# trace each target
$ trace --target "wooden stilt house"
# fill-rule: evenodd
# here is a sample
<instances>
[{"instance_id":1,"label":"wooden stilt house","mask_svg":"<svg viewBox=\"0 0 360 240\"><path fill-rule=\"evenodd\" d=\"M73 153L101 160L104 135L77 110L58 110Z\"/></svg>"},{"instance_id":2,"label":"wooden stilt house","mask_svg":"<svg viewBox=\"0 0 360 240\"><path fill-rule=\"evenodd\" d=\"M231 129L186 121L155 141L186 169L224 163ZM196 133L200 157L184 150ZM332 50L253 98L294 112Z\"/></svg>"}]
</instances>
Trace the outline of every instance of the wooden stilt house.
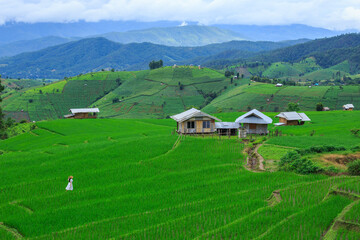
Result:
<instances>
[{"instance_id":1,"label":"wooden stilt house","mask_svg":"<svg viewBox=\"0 0 360 240\"><path fill-rule=\"evenodd\" d=\"M233 122L216 122L215 124L217 132L220 135L225 135L230 136L228 135L235 136L236 136L239 128L239 123Z\"/></svg>"},{"instance_id":2,"label":"wooden stilt house","mask_svg":"<svg viewBox=\"0 0 360 240\"><path fill-rule=\"evenodd\" d=\"M99 109L97 108L81 108L77 109L70 109L69 112L71 112L70 114L66 115L64 115L65 118L72 119L82 119L93 118L97 118L97 113L99 113Z\"/></svg>"},{"instance_id":3,"label":"wooden stilt house","mask_svg":"<svg viewBox=\"0 0 360 240\"><path fill-rule=\"evenodd\" d=\"M216 121L222 121L219 119L194 108L191 109L179 114L171 116L171 118L175 120L177 123L177 132L183 134L195 134L212 133L216 131L215 122Z\"/></svg>"},{"instance_id":4,"label":"wooden stilt house","mask_svg":"<svg viewBox=\"0 0 360 240\"><path fill-rule=\"evenodd\" d=\"M257 134L264 135L268 134L268 124L272 124L272 119L259 111L255 109L252 110L236 119L235 122L240 124L242 125L240 128L239 132L244 131L248 134Z\"/></svg>"},{"instance_id":5,"label":"wooden stilt house","mask_svg":"<svg viewBox=\"0 0 360 240\"><path fill-rule=\"evenodd\" d=\"M307 121L311 121L311 120L305 113L289 112L282 112L275 117L278 117L279 119L279 123L273 124L277 126L286 125L302 125Z\"/></svg>"}]
</instances>

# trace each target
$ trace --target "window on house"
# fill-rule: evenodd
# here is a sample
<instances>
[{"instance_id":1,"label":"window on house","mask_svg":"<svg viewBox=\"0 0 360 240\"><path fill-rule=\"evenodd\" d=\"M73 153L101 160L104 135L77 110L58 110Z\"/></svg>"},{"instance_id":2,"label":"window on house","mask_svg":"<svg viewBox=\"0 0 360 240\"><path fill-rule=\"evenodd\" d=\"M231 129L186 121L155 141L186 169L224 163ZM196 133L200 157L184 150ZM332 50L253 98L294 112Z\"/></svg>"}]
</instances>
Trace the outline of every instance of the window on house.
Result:
<instances>
[{"instance_id":1,"label":"window on house","mask_svg":"<svg viewBox=\"0 0 360 240\"><path fill-rule=\"evenodd\" d=\"M195 122L194 121L191 121L187 122L187 128L195 128Z\"/></svg>"},{"instance_id":2,"label":"window on house","mask_svg":"<svg viewBox=\"0 0 360 240\"><path fill-rule=\"evenodd\" d=\"M203 121L203 128L210 128L210 121Z\"/></svg>"}]
</instances>

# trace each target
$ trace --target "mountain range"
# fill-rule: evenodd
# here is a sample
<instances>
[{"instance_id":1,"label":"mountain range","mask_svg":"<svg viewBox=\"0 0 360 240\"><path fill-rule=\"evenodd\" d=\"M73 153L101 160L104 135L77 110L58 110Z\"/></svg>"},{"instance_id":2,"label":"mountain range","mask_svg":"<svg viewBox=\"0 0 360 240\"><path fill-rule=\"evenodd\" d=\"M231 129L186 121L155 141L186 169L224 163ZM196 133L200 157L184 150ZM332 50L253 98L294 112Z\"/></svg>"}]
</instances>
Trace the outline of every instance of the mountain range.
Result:
<instances>
[{"instance_id":1,"label":"mountain range","mask_svg":"<svg viewBox=\"0 0 360 240\"><path fill-rule=\"evenodd\" d=\"M9 56L13 56L20 53L35 51L48 47L84 38L104 37L115 42L126 43L137 43L148 42L156 44L171 46L203 46L208 44L226 42L234 40L267 41L280 41L302 39L312 39L330 37L349 32L356 32L356 30L336 31L297 24L289 25L266 26L246 25L237 25L221 24L209 26L201 25L194 23L182 23L174 21L145 22L125 21L115 21L85 22L80 21L72 23L7 23L0 26L0 57Z\"/></svg>"},{"instance_id":2,"label":"mountain range","mask_svg":"<svg viewBox=\"0 0 360 240\"><path fill-rule=\"evenodd\" d=\"M124 44L116 43L104 38L101 37L97 38L88 38L59 45L50 47L34 52L24 53L11 57L0 59L0 75L19 78L61 78L96 71L103 69L132 70L147 69L150 61L155 60L162 59L165 65L181 64L185 63L190 64L201 64L202 62L225 57L232 52L236 52L236 57L248 57L252 56L256 53L268 51L293 45L307 40L302 40L278 42L266 42L234 41L197 47L173 47L149 43L136 43Z\"/></svg>"}]
</instances>

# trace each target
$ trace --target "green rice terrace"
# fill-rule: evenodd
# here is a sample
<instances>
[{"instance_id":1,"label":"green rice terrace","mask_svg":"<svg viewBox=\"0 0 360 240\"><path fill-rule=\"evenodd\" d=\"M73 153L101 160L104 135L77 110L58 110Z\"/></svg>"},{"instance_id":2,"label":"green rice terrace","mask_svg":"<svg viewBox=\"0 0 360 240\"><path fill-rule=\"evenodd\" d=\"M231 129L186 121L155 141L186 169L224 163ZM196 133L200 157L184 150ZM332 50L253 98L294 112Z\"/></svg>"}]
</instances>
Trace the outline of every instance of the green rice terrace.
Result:
<instances>
[{"instance_id":1,"label":"green rice terrace","mask_svg":"<svg viewBox=\"0 0 360 240\"><path fill-rule=\"evenodd\" d=\"M339 174L332 176L321 174L301 174L278 170L250 171L246 166L246 149L250 144L235 137L201 136L179 136L173 133L177 123L171 119L62 119L51 121L41 121L29 132L0 142L0 172L2 178L0 184L0 239L219 239L360 239L360 177ZM359 138L351 133L351 129L360 127L360 112L331 111L327 112L306 112L313 122L300 126L279 126L282 134L278 136L259 137L252 143L261 142L260 151L266 159L280 158L291 150L306 149L312 146L330 144L345 148L332 154L355 154L359 146ZM215 115L225 121L232 121L242 113L220 113ZM68 175L74 175L74 191L65 191ZM178 84L171 78L155 85L164 88ZM138 72L127 81L135 81L140 74L149 75L154 82L157 76L144 72ZM309 155L316 164L324 164L315 160L316 154ZM148 94L155 93L155 89L147 87ZM266 166L276 163L264 162ZM66 92L67 83L61 92ZM274 117L275 113L269 113L269 117Z\"/></svg>"},{"instance_id":2,"label":"green rice terrace","mask_svg":"<svg viewBox=\"0 0 360 240\"><path fill-rule=\"evenodd\" d=\"M263 111L272 112L285 111L288 102L295 102L299 104L301 110L313 111L317 102L321 102L332 110L340 110L344 104L352 103L356 106L360 106L360 85L332 86L290 86L276 87L272 84L253 82L246 78L232 79L224 76L224 72L206 68L180 66L175 68L171 67L165 67L153 70L148 70L129 72L116 72L106 71L81 75L44 85L38 86L29 80L29 84L20 89L8 88L2 95L3 100L2 105L4 113L18 120L26 119L33 121L57 119L68 113L70 108L98 107L100 111L99 118L164 118L180 112L191 107L196 107L210 113L245 111L254 108ZM299 63L295 63L292 67L304 72L310 72L317 68L316 64L310 59ZM276 67L291 66L287 63L281 64L274 63L265 72L272 76L276 76ZM250 72L255 70L249 68Z\"/></svg>"}]
</instances>

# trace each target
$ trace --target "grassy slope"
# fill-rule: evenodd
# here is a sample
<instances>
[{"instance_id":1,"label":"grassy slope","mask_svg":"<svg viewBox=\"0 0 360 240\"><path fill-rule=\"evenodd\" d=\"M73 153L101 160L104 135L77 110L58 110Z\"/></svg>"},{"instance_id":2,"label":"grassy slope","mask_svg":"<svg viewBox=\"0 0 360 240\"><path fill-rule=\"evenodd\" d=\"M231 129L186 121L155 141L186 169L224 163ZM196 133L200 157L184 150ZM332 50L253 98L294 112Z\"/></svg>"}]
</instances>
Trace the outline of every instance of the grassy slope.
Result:
<instances>
[{"instance_id":1,"label":"grassy slope","mask_svg":"<svg viewBox=\"0 0 360 240\"><path fill-rule=\"evenodd\" d=\"M269 126L269 130L273 130L277 129L283 132L283 136L272 138L265 143L288 147L303 148L310 147L316 145L324 145L322 144L335 145L349 147L353 147L359 145L359 139L351 134L350 130L354 128L360 128L360 122L357 120L360 119L360 111L333 111L327 112L305 111L307 115L312 121L300 126L280 126L276 127L272 125ZM215 115L223 121L233 121L238 117L242 115L242 113L220 113ZM278 113L270 112L265 114L273 119L273 123L280 122L275 117ZM313 137L309 135L314 131Z\"/></svg>"},{"instance_id":2,"label":"grassy slope","mask_svg":"<svg viewBox=\"0 0 360 240\"><path fill-rule=\"evenodd\" d=\"M205 101L203 94L214 92L220 92L226 86L230 86L230 80L225 78L223 74L211 69L204 68L202 69L186 67L180 67L176 68L168 67L147 71L134 72L132 77L123 83L120 87L113 91L92 105L101 108L100 117L141 118L146 118L153 117L162 118L183 111L187 108L193 106L199 107L203 105ZM118 97L121 101L113 104L112 99ZM180 85L183 85L183 90L180 90ZM202 94L197 90L200 90L204 93Z\"/></svg>"},{"instance_id":3,"label":"grassy slope","mask_svg":"<svg viewBox=\"0 0 360 240\"><path fill-rule=\"evenodd\" d=\"M170 134L176 123L171 120L128 120L98 119L96 120L61 120L37 123L39 128L29 133L0 142L0 149L6 152L0 160L0 172L2 179L0 186L0 221L8 227L14 228L25 237L41 239L91 239L122 238L173 239L208 238L224 239L243 237L247 239L258 237L265 239L286 239L297 236L300 231L303 239L319 239L322 233L329 228L333 220L352 200L341 196L333 196L325 197L332 188L345 184L351 187L357 178L342 177L332 178L321 176L302 176L284 172L268 173L251 173L243 169L242 147L236 139L219 139L186 137L174 148L177 136ZM74 175L74 192L64 192L68 175ZM280 188L281 202L272 201L270 206L267 201L272 192ZM11 239L11 235L4 228L0 228L0 239ZM234 113L226 116L230 118L238 114Z\"/></svg>"},{"instance_id":4,"label":"grassy slope","mask_svg":"<svg viewBox=\"0 0 360 240\"><path fill-rule=\"evenodd\" d=\"M67 114L70 108L89 107L100 107L100 117L127 118L163 118L183 111L190 107L203 108L205 112L213 113L221 111L245 111L249 108L256 108L262 111L284 111L289 101L299 103L301 110L314 110L316 103L321 102L332 109L341 109L343 104L352 103L356 106L360 105L360 91L359 86L346 86L342 89L335 86L301 87L285 86L281 88L277 88L270 84L254 83L249 84L249 79L236 79L230 85L230 79L224 77L223 73L207 68L198 69L197 67L164 67L160 69L129 72L110 72L106 71L81 75L44 86L23 89L19 91L11 90L3 95L4 101L2 105L5 112L19 120L26 118L32 120L55 119ZM318 68L313 59L309 58L298 64L281 64L300 72L305 73ZM306 78L309 74L313 75L327 73L333 74L339 70L332 69L323 69L306 74L300 78ZM218 97L212 100L208 97L208 93L216 93ZM338 69L345 68L343 63ZM119 102L112 102L118 97ZM272 73L276 73L275 69Z\"/></svg>"},{"instance_id":5,"label":"grassy slope","mask_svg":"<svg viewBox=\"0 0 360 240\"><path fill-rule=\"evenodd\" d=\"M316 103L321 102L332 109L342 109L343 104L352 103L355 105L360 105L360 90L359 86L345 86L341 89L335 86L320 86L311 88L304 86L284 86L280 88L270 84L256 83L251 83L251 85L245 85L230 89L225 92L220 96L215 99L208 105L203 110L212 113L221 111L246 111L249 107L264 111L284 111L286 108L289 102L298 102L301 110L315 110Z\"/></svg>"}]
</instances>

